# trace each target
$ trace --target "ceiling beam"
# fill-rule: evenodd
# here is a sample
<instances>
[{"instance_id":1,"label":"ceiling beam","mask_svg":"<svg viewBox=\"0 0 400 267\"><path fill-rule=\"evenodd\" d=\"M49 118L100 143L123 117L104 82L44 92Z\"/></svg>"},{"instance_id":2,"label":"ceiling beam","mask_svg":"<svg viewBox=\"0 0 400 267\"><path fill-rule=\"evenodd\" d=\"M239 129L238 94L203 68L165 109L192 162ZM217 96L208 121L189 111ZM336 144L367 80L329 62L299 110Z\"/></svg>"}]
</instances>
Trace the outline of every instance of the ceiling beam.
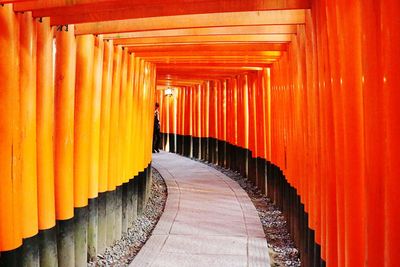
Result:
<instances>
[{"instance_id":1,"label":"ceiling beam","mask_svg":"<svg viewBox=\"0 0 400 267\"><path fill-rule=\"evenodd\" d=\"M98 1L88 0L79 0L75 1L65 0L41 0L35 4L21 3L15 6L15 11L27 11L32 10L35 17L51 17L54 25L116 20L136 18L144 18L149 17L212 13L254 11L275 10L302 9L310 8L309 0L276 1L254 0L249 1L227 0L168 0L162 1L158 0L140 1L122 1L102 0Z\"/></svg>"},{"instance_id":2,"label":"ceiling beam","mask_svg":"<svg viewBox=\"0 0 400 267\"><path fill-rule=\"evenodd\" d=\"M252 25L250 26L217 27L199 28L184 29L162 30L141 31L124 33L106 34L102 35L104 39L134 38L145 37L166 37L175 36L173 37L182 36L210 35L235 35L240 34L253 35L276 34L293 34L297 33L297 29L296 25Z\"/></svg>"},{"instance_id":3,"label":"ceiling beam","mask_svg":"<svg viewBox=\"0 0 400 267\"><path fill-rule=\"evenodd\" d=\"M235 59L213 60L204 59L192 60L170 60L166 59L162 60L152 60L153 63L160 64L169 64L173 65L177 63L182 64L211 64L215 63L224 64L243 64L244 66L254 64L271 64L275 62L277 60L273 59L245 59L239 58L241 59Z\"/></svg>"},{"instance_id":4,"label":"ceiling beam","mask_svg":"<svg viewBox=\"0 0 400 267\"><path fill-rule=\"evenodd\" d=\"M258 56L256 57L273 58L278 58L283 54L279 51L232 51L228 50L226 51L181 51L159 52L136 52L135 55L139 57L146 58L202 58L204 57L209 58L222 57L220 58L235 57L253 57Z\"/></svg>"},{"instance_id":5,"label":"ceiling beam","mask_svg":"<svg viewBox=\"0 0 400 267\"><path fill-rule=\"evenodd\" d=\"M209 14L186 15L168 16L130 19L80 24L75 25L75 34L97 34L114 33L153 30L180 29L195 28L218 27L225 27L249 25L280 25L301 24L305 24L305 10L299 9L297 10L276 10L260 11L238 12L215 13ZM65 24L52 19L52 25Z\"/></svg>"},{"instance_id":6,"label":"ceiling beam","mask_svg":"<svg viewBox=\"0 0 400 267\"><path fill-rule=\"evenodd\" d=\"M257 7L259 10L278 9L299 9L310 8L310 1L306 0L278 1L266 1L262 0L242 1L242 3L235 0L155 0L137 1L115 0L51 0L2 0L0 1L19 2L25 1L25 4L18 4L15 9L18 11L39 10L49 10L69 7L74 9L89 7L91 6L97 8L94 10L101 11L108 10L112 7L126 8L150 5L159 5L166 4L166 5L191 3L199 6L203 3L206 4L215 3L214 8L219 7L219 9L226 8L248 10L253 10Z\"/></svg>"},{"instance_id":7,"label":"ceiling beam","mask_svg":"<svg viewBox=\"0 0 400 267\"><path fill-rule=\"evenodd\" d=\"M196 44L186 45L182 44L168 45L146 46L133 46L129 47L129 51L137 53L140 52L163 52L186 51L198 52L203 51L264 51L287 51L287 44L265 43L257 43L253 44L216 44L212 45L202 44Z\"/></svg>"},{"instance_id":8,"label":"ceiling beam","mask_svg":"<svg viewBox=\"0 0 400 267\"><path fill-rule=\"evenodd\" d=\"M200 36L183 36L173 37L175 36L167 37L156 37L140 38L118 39L114 39L114 45L130 46L131 45L156 45L162 43L173 43L177 44L184 43L223 43L227 42L232 43L247 43L262 42L285 43L291 41L291 34L269 34L267 35L234 35L206 36L208 35Z\"/></svg>"},{"instance_id":9,"label":"ceiling beam","mask_svg":"<svg viewBox=\"0 0 400 267\"><path fill-rule=\"evenodd\" d=\"M186 71L191 71L208 70L206 71L215 70L224 70L243 71L247 71L254 70L252 71L262 70L262 68L260 67L256 67L236 66L227 66L229 65L223 66L204 66L198 65L192 66L188 65L188 66L181 68L175 68L161 67L157 67L157 71L158 69L162 74L162 71L172 71L170 70L179 71L183 70Z\"/></svg>"},{"instance_id":10,"label":"ceiling beam","mask_svg":"<svg viewBox=\"0 0 400 267\"><path fill-rule=\"evenodd\" d=\"M220 63L216 62L218 63L206 63L208 64L202 63L177 63L165 64L161 63L156 65L159 70L164 69L178 69L196 67L214 67L212 66L219 67L224 66L228 67L255 68L265 68L270 67L270 64L256 63L248 64L242 63L244 62L236 63Z\"/></svg>"}]
</instances>

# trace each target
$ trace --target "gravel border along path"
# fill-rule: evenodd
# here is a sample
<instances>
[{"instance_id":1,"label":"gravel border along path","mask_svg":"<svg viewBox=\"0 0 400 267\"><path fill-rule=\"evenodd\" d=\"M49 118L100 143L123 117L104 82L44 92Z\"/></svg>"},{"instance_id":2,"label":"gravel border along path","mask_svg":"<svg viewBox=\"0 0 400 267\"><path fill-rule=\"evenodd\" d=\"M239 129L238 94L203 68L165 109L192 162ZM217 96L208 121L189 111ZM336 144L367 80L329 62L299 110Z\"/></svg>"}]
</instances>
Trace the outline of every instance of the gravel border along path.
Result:
<instances>
[{"instance_id":1,"label":"gravel border along path","mask_svg":"<svg viewBox=\"0 0 400 267\"><path fill-rule=\"evenodd\" d=\"M294 242L288 231L286 220L281 212L273 203L269 198L261 194L260 190L255 187L252 182L242 176L238 173L211 163L195 159L221 172L233 180L239 183L239 184L248 194L258 212L268 244L271 263L271 267L300 267L301 265L299 252L295 246Z\"/></svg>"},{"instance_id":2,"label":"gravel border along path","mask_svg":"<svg viewBox=\"0 0 400 267\"><path fill-rule=\"evenodd\" d=\"M95 262L89 262L87 266L128 266L140 250L150 236L164 210L165 204L167 197L167 189L164 180L156 169L152 168L152 175L153 181L151 189L150 197L143 213L137 220L133 222L126 233L124 233L121 239L115 242L113 246L107 248L103 254L99 254Z\"/></svg>"}]
</instances>

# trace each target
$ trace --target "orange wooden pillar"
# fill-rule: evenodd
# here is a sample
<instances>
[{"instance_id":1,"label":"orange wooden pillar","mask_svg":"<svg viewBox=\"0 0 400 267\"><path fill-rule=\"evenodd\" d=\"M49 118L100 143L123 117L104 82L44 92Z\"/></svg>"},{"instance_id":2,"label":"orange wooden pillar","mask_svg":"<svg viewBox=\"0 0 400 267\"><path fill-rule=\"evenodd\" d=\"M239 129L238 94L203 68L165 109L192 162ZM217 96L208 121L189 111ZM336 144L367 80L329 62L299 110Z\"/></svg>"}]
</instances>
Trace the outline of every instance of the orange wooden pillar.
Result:
<instances>
[{"instance_id":1,"label":"orange wooden pillar","mask_svg":"<svg viewBox=\"0 0 400 267\"><path fill-rule=\"evenodd\" d=\"M127 95L126 99L127 103L127 126L126 137L125 135L126 141L127 157L126 161L127 167L127 175L128 179L132 179L135 175L134 171L133 156L133 151L134 151L132 146L133 142L132 136L133 128L133 115L134 117L133 108L134 87L135 69L135 57L134 53L130 53L129 55L128 70Z\"/></svg>"},{"instance_id":2,"label":"orange wooden pillar","mask_svg":"<svg viewBox=\"0 0 400 267\"><path fill-rule=\"evenodd\" d=\"M134 75L133 96L133 108L132 129L132 144L131 144L133 152L132 155L132 160L134 175L135 177L139 172L139 164L138 160L139 160L137 151L138 143L139 126L138 105L139 98L138 97L139 76L140 64L140 60L137 56L135 59Z\"/></svg>"},{"instance_id":3,"label":"orange wooden pillar","mask_svg":"<svg viewBox=\"0 0 400 267\"><path fill-rule=\"evenodd\" d=\"M121 46L114 46L113 64L112 87L111 99L110 114L110 134L109 155L108 164L109 162L108 175L109 177L108 190L111 191L115 190L118 182L119 177L117 177L118 173L117 167L118 167L117 161L118 157L118 141L119 133L118 135L119 109L120 90L121 82L121 72L122 50Z\"/></svg>"},{"instance_id":4,"label":"orange wooden pillar","mask_svg":"<svg viewBox=\"0 0 400 267\"><path fill-rule=\"evenodd\" d=\"M53 31L50 26L50 18L44 18L37 25L37 145L40 149L37 154L38 156L37 170L38 176L38 211L39 229L43 230L51 228L55 226L55 210L54 187L54 143L53 139L54 135L54 86L52 77L53 73Z\"/></svg>"},{"instance_id":5,"label":"orange wooden pillar","mask_svg":"<svg viewBox=\"0 0 400 267\"><path fill-rule=\"evenodd\" d=\"M385 257L385 234L384 184L381 179L376 179L376 177L385 177L385 149L382 141L384 140L386 131L384 123L385 118L383 109L384 105L383 73L381 67L382 61L380 31L380 14L376 14L380 4L379 1L375 2L362 1L362 29L364 38L362 39L363 75L362 83L364 95L364 103L365 149L365 195L366 203L365 207L366 211L366 253L365 262L370 266L377 266L382 265L382 261Z\"/></svg>"},{"instance_id":6,"label":"orange wooden pillar","mask_svg":"<svg viewBox=\"0 0 400 267\"><path fill-rule=\"evenodd\" d=\"M110 130L109 164L108 174L109 176L108 191L116 191L111 193L111 197L110 202L112 203L107 210L112 209L111 213L110 220L107 220L107 225L108 231L113 231L113 237L110 233L110 241L112 242L120 238L121 234L121 227L119 218L120 214L120 209L118 205L119 197L119 191L117 187L119 184L120 177L118 177L119 172L118 167L118 161L120 157L119 152L119 109L120 97L121 77L122 55L122 48L119 46L114 46L113 66L112 87L110 113ZM108 238L106 242L110 242Z\"/></svg>"},{"instance_id":7,"label":"orange wooden pillar","mask_svg":"<svg viewBox=\"0 0 400 267\"><path fill-rule=\"evenodd\" d=\"M90 158L91 128L91 103L93 84L93 68L94 46L94 35L81 35L76 38L77 45L76 60L76 77L75 100L74 142L74 188L75 222L75 265L84 265L87 261L87 243L88 205Z\"/></svg>"},{"instance_id":8,"label":"orange wooden pillar","mask_svg":"<svg viewBox=\"0 0 400 267\"><path fill-rule=\"evenodd\" d=\"M0 74L3 78L2 87L0 91L0 149L3 153L0 153L0 234L0 251L9 251L17 248L22 244L21 219L21 188L20 165L20 138L19 89L19 69L18 60L19 56L18 43L19 38L18 33L18 22L11 5L0 6L0 31L3 35L0 39L0 56L2 59L0 62Z\"/></svg>"},{"instance_id":9,"label":"orange wooden pillar","mask_svg":"<svg viewBox=\"0 0 400 267\"><path fill-rule=\"evenodd\" d=\"M226 81L221 79L218 83L218 87L217 91L218 97L217 109L218 115L218 131L217 135L218 141L218 164L221 166L226 166Z\"/></svg>"},{"instance_id":10,"label":"orange wooden pillar","mask_svg":"<svg viewBox=\"0 0 400 267\"><path fill-rule=\"evenodd\" d=\"M104 42L104 50L103 67L102 80L101 101L100 124L100 145L99 168L99 192L102 193L107 191L108 189L109 147L110 139L109 137L110 133L110 116L111 100L112 84L113 62L113 44L112 40L108 40Z\"/></svg>"},{"instance_id":11,"label":"orange wooden pillar","mask_svg":"<svg viewBox=\"0 0 400 267\"><path fill-rule=\"evenodd\" d=\"M49 18L45 18L37 22L37 96L36 100L37 106L37 169L38 189L37 193L38 197L38 222L39 230L43 230L40 240L39 252L41 265L46 265L53 266L57 264L57 249L56 238L52 234L55 230L55 206L54 171L54 94L53 71L53 31L51 27Z\"/></svg>"},{"instance_id":12,"label":"orange wooden pillar","mask_svg":"<svg viewBox=\"0 0 400 267\"><path fill-rule=\"evenodd\" d=\"M111 199L111 194L107 193L109 181L108 182L109 174L108 176L109 165L110 129L110 119L111 101L112 85L113 63L113 44L112 40L104 40L104 48L102 69L101 90L101 104L100 117L99 162L98 190L99 194L99 203L98 216L99 220L98 229L98 252L100 253L104 251L107 244L111 244L113 240L113 232L108 230L108 222L111 221L111 213L106 211L110 208L110 202L106 201Z\"/></svg>"},{"instance_id":13,"label":"orange wooden pillar","mask_svg":"<svg viewBox=\"0 0 400 267\"><path fill-rule=\"evenodd\" d=\"M231 150L233 142L233 135L232 126L234 122L233 121L232 117L233 113L232 106L232 95L233 97L232 90L232 81L233 80L229 79L226 82L225 86L226 96L226 137L225 141L227 142L226 153L226 167L228 168L232 168L232 155Z\"/></svg>"},{"instance_id":14,"label":"orange wooden pillar","mask_svg":"<svg viewBox=\"0 0 400 267\"><path fill-rule=\"evenodd\" d=\"M62 30L56 32L56 65L55 88L55 178L56 216L58 220L65 220L73 217L73 205L74 201L73 180L73 171L74 123L75 71L75 55L76 47L73 27L70 26L68 31Z\"/></svg>"},{"instance_id":15,"label":"orange wooden pillar","mask_svg":"<svg viewBox=\"0 0 400 267\"><path fill-rule=\"evenodd\" d=\"M94 35L83 35L77 37L76 81L75 102L75 122L74 127L75 131L74 138L74 191L75 207L85 207L88 203L89 181L89 165L88 163L90 158L91 124L91 104L93 80L93 67L94 45Z\"/></svg>"},{"instance_id":16,"label":"orange wooden pillar","mask_svg":"<svg viewBox=\"0 0 400 267\"><path fill-rule=\"evenodd\" d=\"M330 80L332 103L333 134L332 139L334 155L333 161L334 165L334 173L335 186L334 184L335 191L336 223L328 226L327 239L327 253L326 258L327 264L334 266L344 266L344 222L343 181L344 180L343 173L343 109L342 98L343 90L340 82L339 61L338 53L337 38L336 8L334 2L327 1L326 13L327 19L327 33L329 36L328 48L330 52L329 54ZM328 190L332 190L332 188L328 186ZM328 210L329 212L335 213L331 210ZM331 183L329 179L327 183Z\"/></svg>"},{"instance_id":17,"label":"orange wooden pillar","mask_svg":"<svg viewBox=\"0 0 400 267\"><path fill-rule=\"evenodd\" d=\"M91 101L91 115L90 120L91 124L90 137L90 149L89 172L89 186L88 195L89 199L93 199L97 197L100 187L99 171L101 167L99 166L100 150L101 123L102 93L103 62L104 48L104 42L102 37L95 37L94 43L93 64L92 92Z\"/></svg>"},{"instance_id":18,"label":"orange wooden pillar","mask_svg":"<svg viewBox=\"0 0 400 267\"><path fill-rule=\"evenodd\" d=\"M251 153L251 158L249 154L249 161L248 172L249 177L255 185L258 185L257 176L257 172L256 167L257 169L256 161L257 153L257 149L256 122L257 118L256 109L256 86L253 74L245 77L246 88L248 96L248 125L244 126L248 128L248 149Z\"/></svg>"},{"instance_id":19,"label":"orange wooden pillar","mask_svg":"<svg viewBox=\"0 0 400 267\"><path fill-rule=\"evenodd\" d=\"M145 143L144 136L144 119L145 121L144 114L144 89L143 91L144 75L145 63L143 59L140 59L140 66L138 74L139 75L138 92L138 118L139 116L138 125L138 156L139 172L143 172L145 167L143 150L144 152L144 141Z\"/></svg>"},{"instance_id":20,"label":"orange wooden pillar","mask_svg":"<svg viewBox=\"0 0 400 267\"><path fill-rule=\"evenodd\" d=\"M128 167L128 158L129 150L127 138L128 126L128 107L129 73L130 55L127 49L123 49L122 69L121 78L120 101L119 124L119 135L120 133L119 142L119 156L120 154L119 163L119 175L118 173L120 187L120 191L118 197L118 201L120 208L118 209L119 215L119 224L121 228L121 232L126 232L128 225L129 209L127 208L128 200L128 184L130 177Z\"/></svg>"},{"instance_id":21,"label":"orange wooden pillar","mask_svg":"<svg viewBox=\"0 0 400 267\"><path fill-rule=\"evenodd\" d=\"M102 91L103 56L104 52L104 43L102 37L95 37L94 44L93 63L92 94L90 106L91 106L90 124L91 126L90 131L90 135L89 168L88 196L89 200L88 241L88 259L94 259L98 253L98 243L99 222L104 224L105 216L100 216L99 218L100 202L103 209L104 203L103 198L99 197L99 168L100 146L101 101ZM104 214L104 208L101 212L100 214ZM104 244L104 239L103 237L101 243ZM102 237L106 236L102 234Z\"/></svg>"},{"instance_id":22,"label":"orange wooden pillar","mask_svg":"<svg viewBox=\"0 0 400 267\"><path fill-rule=\"evenodd\" d=\"M117 169L118 171L116 175L117 179L117 186L121 186L122 184L127 182L129 179L126 168L127 163L126 160L126 152L127 152L125 140L126 133L127 127L126 119L127 115L127 101L128 63L129 57L127 49L123 48L122 54L121 73L121 83L120 90L119 107L118 130L118 156L115 160L117 161Z\"/></svg>"},{"instance_id":23,"label":"orange wooden pillar","mask_svg":"<svg viewBox=\"0 0 400 267\"><path fill-rule=\"evenodd\" d=\"M263 76L263 72L258 70L257 74L256 87L256 108L257 118L256 122L257 144L257 155L255 155L259 158L263 158L265 154L265 138L264 133L265 135L264 128L265 115L264 110L265 100L264 87L265 83L263 81L264 77Z\"/></svg>"},{"instance_id":24,"label":"orange wooden pillar","mask_svg":"<svg viewBox=\"0 0 400 267\"><path fill-rule=\"evenodd\" d=\"M338 21L338 30L343 34L339 41L339 54L341 58L341 79L343 86L344 126L345 130L344 141L344 207L345 229L345 266L362 266L364 263L365 251L365 226L364 222L365 211L364 206L365 202L364 195L365 182L364 134L363 94L361 82L361 38L360 19L361 13L360 6L360 2L356 1L349 5L349 3L344 1L338 1L338 12L344 15L343 20ZM349 51L348 46L349 41L352 45L353 49ZM351 33L348 29L348 25L353 25Z\"/></svg>"},{"instance_id":25,"label":"orange wooden pillar","mask_svg":"<svg viewBox=\"0 0 400 267\"><path fill-rule=\"evenodd\" d=\"M398 31L400 24L398 17L398 11L400 7L399 1L392 0L386 1L381 0L381 30L382 50L382 71L383 77L382 79L383 102L386 133L385 152L386 157L384 187L385 200L384 208L385 228L384 233L385 243L384 260L385 258L384 266L396 266L400 258L399 250L400 230L400 208L398 194L400 171L400 159L399 155L400 141L400 126L399 106L400 94L399 90L400 83L399 79L400 71L400 65L398 60L398 47L400 43L400 38Z\"/></svg>"},{"instance_id":26,"label":"orange wooden pillar","mask_svg":"<svg viewBox=\"0 0 400 267\"><path fill-rule=\"evenodd\" d=\"M21 195L22 213L21 211L22 230L22 234L24 238L32 237L38 233L37 181L37 167L36 132L36 34L37 36L36 27L31 12L26 12L18 15L20 26L20 93L21 143L21 183L22 187ZM33 256L29 260L38 261L38 256ZM26 259L24 255L23 261Z\"/></svg>"},{"instance_id":27,"label":"orange wooden pillar","mask_svg":"<svg viewBox=\"0 0 400 267\"><path fill-rule=\"evenodd\" d=\"M56 34L56 58L55 81L55 149L54 158L55 162L54 166L55 170L55 193L56 217L59 221L58 238L57 243L59 261L69 266L74 266L74 244L73 221L69 220L74 216L74 169L73 165L74 161L74 113L75 91L75 76L76 46L73 25L68 25L68 32L65 26L58 28Z\"/></svg>"},{"instance_id":28,"label":"orange wooden pillar","mask_svg":"<svg viewBox=\"0 0 400 267\"><path fill-rule=\"evenodd\" d=\"M237 106L238 110L237 115L237 144L239 148L243 149L247 148L245 145L245 127L247 130L247 125L245 122L245 117L248 113L248 107L244 102L244 95L248 93L243 91L247 90L246 77L242 75L239 76L237 76Z\"/></svg>"}]
</instances>

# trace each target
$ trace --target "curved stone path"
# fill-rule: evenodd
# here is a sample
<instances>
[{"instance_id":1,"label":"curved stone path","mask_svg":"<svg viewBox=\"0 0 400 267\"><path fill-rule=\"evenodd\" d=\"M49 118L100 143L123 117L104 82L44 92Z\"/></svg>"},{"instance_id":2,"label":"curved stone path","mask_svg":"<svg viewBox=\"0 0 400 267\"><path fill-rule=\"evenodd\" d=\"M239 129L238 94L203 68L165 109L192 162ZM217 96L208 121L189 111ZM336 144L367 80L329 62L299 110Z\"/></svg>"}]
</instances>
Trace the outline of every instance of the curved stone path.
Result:
<instances>
[{"instance_id":1,"label":"curved stone path","mask_svg":"<svg viewBox=\"0 0 400 267\"><path fill-rule=\"evenodd\" d=\"M255 208L247 194L237 183L218 171L206 165L172 153L161 152L153 155L153 167L157 169L165 180L168 190L168 196L164 212L151 236L134 260L130 266L141 267L147 266L178 267L193 266L217 267L270 266L267 244L259 217Z\"/></svg>"}]
</instances>

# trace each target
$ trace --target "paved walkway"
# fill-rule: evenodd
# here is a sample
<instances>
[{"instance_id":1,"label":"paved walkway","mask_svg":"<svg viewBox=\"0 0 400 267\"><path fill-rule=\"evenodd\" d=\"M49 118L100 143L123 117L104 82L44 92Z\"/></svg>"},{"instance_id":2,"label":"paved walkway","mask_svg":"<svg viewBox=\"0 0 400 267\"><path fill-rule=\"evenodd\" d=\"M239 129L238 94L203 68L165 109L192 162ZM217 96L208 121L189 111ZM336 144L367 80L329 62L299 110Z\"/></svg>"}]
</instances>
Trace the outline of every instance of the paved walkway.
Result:
<instances>
[{"instance_id":1,"label":"paved walkway","mask_svg":"<svg viewBox=\"0 0 400 267\"><path fill-rule=\"evenodd\" d=\"M158 170L165 180L168 190L168 195L165 210L151 236L134 260L130 266L142 267L147 266L173 267L196 266L214 267L257 266L270 266L267 245L257 212L247 194L237 183L218 171L206 165L175 154L163 152L159 154L153 154L153 166Z\"/></svg>"}]
</instances>

